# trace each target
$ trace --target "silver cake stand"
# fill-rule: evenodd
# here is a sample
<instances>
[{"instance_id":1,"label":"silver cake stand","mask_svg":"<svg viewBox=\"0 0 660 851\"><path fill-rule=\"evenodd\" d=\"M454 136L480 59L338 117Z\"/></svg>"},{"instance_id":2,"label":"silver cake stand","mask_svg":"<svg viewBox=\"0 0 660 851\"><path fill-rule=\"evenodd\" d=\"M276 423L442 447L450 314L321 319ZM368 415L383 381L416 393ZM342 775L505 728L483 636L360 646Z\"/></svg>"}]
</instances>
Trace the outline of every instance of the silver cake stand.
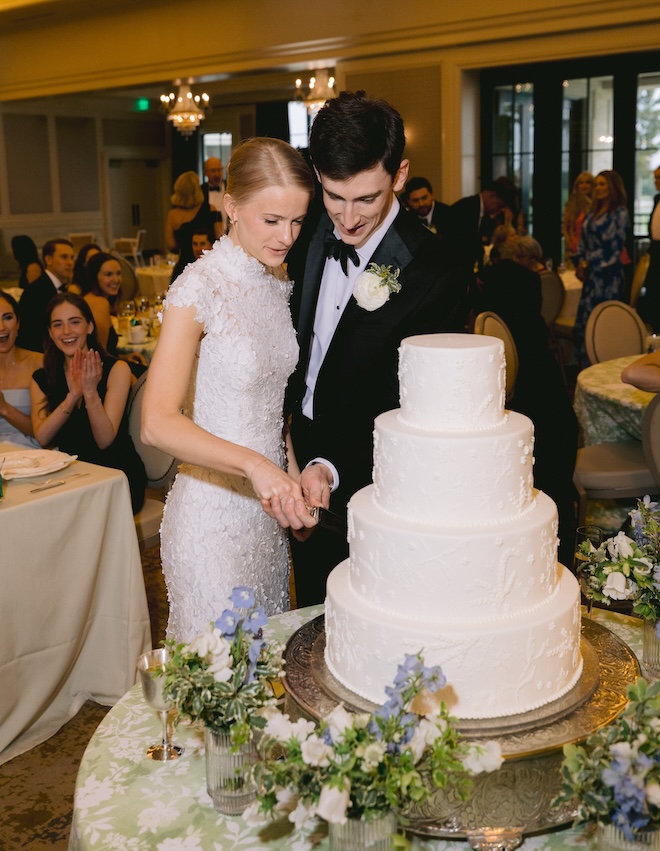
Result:
<instances>
[{"instance_id":1,"label":"silver cake stand","mask_svg":"<svg viewBox=\"0 0 660 851\"><path fill-rule=\"evenodd\" d=\"M626 687L640 675L639 664L632 650L608 629L583 617L581 647L584 663L581 679L567 695L537 710L519 715L485 720L458 720L458 727L465 738L472 741L495 739L499 741L505 759L500 771L475 776L469 799L462 801L449 789L436 792L423 807L407 813L411 832L438 838L467 838L475 848L514 848L522 839L523 834L542 831L571 822L575 814L575 805L552 806L552 801L560 793L563 744L581 742L591 733L614 720L627 704ZM344 688L328 670L324 658L325 640L324 619L322 615L306 624L290 637L285 650L285 705L289 716L320 720L341 702L351 711L372 711L377 707Z\"/></svg>"}]
</instances>

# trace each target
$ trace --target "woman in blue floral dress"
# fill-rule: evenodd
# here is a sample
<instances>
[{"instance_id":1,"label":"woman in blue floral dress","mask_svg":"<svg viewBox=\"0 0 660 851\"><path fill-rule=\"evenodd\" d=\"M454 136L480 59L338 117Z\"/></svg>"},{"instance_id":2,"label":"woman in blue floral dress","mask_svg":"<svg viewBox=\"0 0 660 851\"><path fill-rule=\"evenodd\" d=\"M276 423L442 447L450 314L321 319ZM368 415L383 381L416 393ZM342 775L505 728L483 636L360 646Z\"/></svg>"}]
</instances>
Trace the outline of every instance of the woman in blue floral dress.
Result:
<instances>
[{"instance_id":1,"label":"woman in blue floral dress","mask_svg":"<svg viewBox=\"0 0 660 851\"><path fill-rule=\"evenodd\" d=\"M622 300L624 288L624 278L622 260L626 239L630 226L626 191L621 178L617 172L610 170L600 172L595 178L593 204L583 223L577 252L573 258L578 278L583 281L583 289L574 327L574 339L577 361L580 366L588 365L584 342L585 326L590 313L597 304L607 300Z\"/></svg>"}]
</instances>

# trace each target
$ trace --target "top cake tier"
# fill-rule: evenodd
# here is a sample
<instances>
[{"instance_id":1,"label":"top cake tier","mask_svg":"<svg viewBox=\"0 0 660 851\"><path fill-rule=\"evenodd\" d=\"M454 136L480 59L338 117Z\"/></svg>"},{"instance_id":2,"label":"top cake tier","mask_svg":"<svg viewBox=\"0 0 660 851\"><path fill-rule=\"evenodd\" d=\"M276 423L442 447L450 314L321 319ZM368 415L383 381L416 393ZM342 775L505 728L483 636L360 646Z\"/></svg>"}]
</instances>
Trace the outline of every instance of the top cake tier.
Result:
<instances>
[{"instance_id":1,"label":"top cake tier","mask_svg":"<svg viewBox=\"0 0 660 851\"><path fill-rule=\"evenodd\" d=\"M438 431L481 431L496 427L504 422L505 386L504 346L501 340L493 337L469 334L431 334L408 337L402 341L399 354L400 409L399 416L405 422L417 428Z\"/></svg>"}]
</instances>

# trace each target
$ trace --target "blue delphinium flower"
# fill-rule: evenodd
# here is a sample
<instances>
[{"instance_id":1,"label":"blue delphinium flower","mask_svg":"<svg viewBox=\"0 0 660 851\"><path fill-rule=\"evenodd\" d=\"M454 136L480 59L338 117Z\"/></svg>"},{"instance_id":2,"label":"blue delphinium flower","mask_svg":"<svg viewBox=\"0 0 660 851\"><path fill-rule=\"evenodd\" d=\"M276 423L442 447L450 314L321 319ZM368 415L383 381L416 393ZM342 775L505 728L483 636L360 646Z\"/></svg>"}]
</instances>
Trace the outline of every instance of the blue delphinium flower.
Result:
<instances>
[{"instance_id":1,"label":"blue delphinium flower","mask_svg":"<svg viewBox=\"0 0 660 851\"><path fill-rule=\"evenodd\" d=\"M259 608L253 609L246 614L243 626L245 631L254 635L257 635L267 623L267 617L264 609L261 605Z\"/></svg>"},{"instance_id":2,"label":"blue delphinium flower","mask_svg":"<svg viewBox=\"0 0 660 851\"><path fill-rule=\"evenodd\" d=\"M253 607L255 604L255 597L253 589L245 586L240 586L234 588L230 597L230 601L235 607L248 609Z\"/></svg>"},{"instance_id":3,"label":"blue delphinium flower","mask_svg":"<svg viewBox=\"0 0 660 851\"><path fill-rule=\"evenodd\" d=\"M221 631L224 636L229 637L234 635L240 620L240 615L236 612L226 608L215 622L215 626Z\"/></svg>"}]
</instances>

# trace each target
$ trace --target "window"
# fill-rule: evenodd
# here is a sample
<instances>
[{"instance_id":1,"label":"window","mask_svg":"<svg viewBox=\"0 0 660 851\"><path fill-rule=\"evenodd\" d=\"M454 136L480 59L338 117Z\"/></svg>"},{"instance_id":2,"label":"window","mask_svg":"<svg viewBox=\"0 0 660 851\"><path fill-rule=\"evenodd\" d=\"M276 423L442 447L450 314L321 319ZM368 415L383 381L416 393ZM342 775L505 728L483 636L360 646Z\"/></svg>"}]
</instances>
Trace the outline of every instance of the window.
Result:
<instances>
[{"instance_id":1,"label":"window","mask_svg":"<svg viewBox=\"0 0 660 851\"><path fill-rule=\"evenodd\" d=\"M225 171L230 158L232 150L232 133L204 133L202 136L202 162L204 162L210 157L217 157L222 161Z\"/></svg>"},{"instance_id":2,"label":"window","mask_svg":"<svg viewBox=\"0 0 660 851\"><path fill-rule=\"evenodd\" d=\"M521 208L528 228L531 233L533 229L532 212L532 183L534 168L534 86L530 83L518 83L508 86L497 86L494 91L494 109L492 171L493 179L503 176L513 181L520 191Z\"/></svg>"},{"instance_id":3,"label":"window","mask_svg":"<svg viewBox=\"0 0 660 851\"><path fill-rule=\"evenodd\" d=\"M290 139L291 146L298 149L306 149L308 146L309 132L309 122L307 108L303 102L299 101L290 101L288 104L288 115Z\"/></svg>"},{"instance_id":4,"label":"window","mask_svg":"<svg viewBox=\"0 0 660 851\"><path fill-rule=\"evenodd\" d=\"M642 74L638 75L637 96L635 163L634 219L633 228L635 237L648 238L649 218L653 208L653 201L656 191L652 172L660 166L660 73Z\"/></svg>"}]
</instances>

